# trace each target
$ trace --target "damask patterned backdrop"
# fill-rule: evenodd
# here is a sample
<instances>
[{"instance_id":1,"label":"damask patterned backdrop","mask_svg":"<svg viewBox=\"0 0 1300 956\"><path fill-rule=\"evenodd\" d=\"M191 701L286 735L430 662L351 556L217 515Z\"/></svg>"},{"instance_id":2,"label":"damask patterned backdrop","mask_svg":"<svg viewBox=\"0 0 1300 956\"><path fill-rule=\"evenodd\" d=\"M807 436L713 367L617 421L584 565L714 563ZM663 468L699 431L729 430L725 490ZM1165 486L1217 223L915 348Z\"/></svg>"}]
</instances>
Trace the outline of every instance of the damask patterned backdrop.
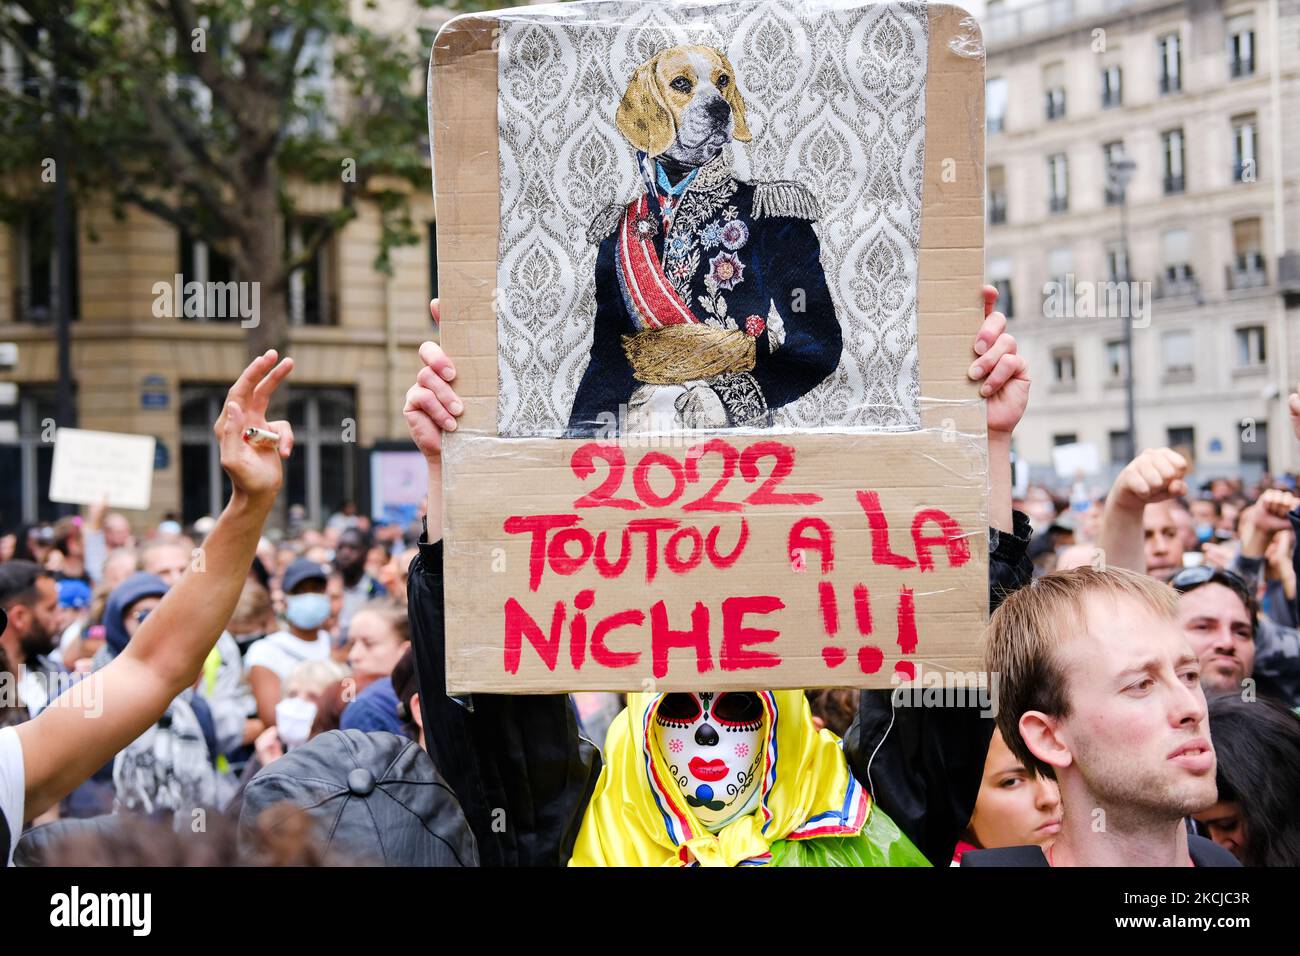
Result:
<instances>
[{"instance_id":1,"label":"damask patterned backdrop","mask_svg":"<svg viewBox=\"0 0 1300 956\"><path fill-rule=\"evenodd\" d=\"M573 398L588 361L595 307L594 272L597 246L585 236L594 216L610 203L627 203L643 189L633 149L615 127L615 112L633 70L661 49L687 42L723 49L734 66L753 139L727 147L738 178L749 180L796 180L814 193L823 213L815 226L829 287L844 328L844 351L837 371L820 386L775 414L776 427L860 426L901 430L919 425L916 291L924 158L924 103L928 23L924 3L849 4L790 0L699 4L615 0L547 7L557 14L538 21L530 12L504 16L499 44L499 121L501 200L498 276L499 432L502 436L558 435L565 430Z\"/></svg>"}]
</instances>

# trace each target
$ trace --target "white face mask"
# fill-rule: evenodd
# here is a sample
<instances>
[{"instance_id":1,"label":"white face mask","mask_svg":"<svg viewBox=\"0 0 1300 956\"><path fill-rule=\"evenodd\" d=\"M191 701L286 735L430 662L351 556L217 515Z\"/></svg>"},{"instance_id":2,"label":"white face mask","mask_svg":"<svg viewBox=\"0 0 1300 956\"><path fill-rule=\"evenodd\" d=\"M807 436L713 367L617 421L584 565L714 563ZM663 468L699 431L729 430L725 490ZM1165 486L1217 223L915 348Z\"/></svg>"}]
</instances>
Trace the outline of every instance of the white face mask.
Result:
<instances>
[{"instance_id":1,"label":"white face mask","mask_svg":"<svg viewBox=\"0 0 1300 956\"><path fill-rule=\"evenodd\" d=\"M714 832L754 808L760 792L759 762L762 757L765 718L763 703L754 692L667 693L658 704L652 731L654 742L687 802L703 825Z\"/></svg>"},{"instance_id":2,"label":"white face mask","mask_svg":"<svg viewBox=\"0 0 1300 956\"><path fill-rule=\"evenodd\" d=\"M317 712L317 705L311 701L304 698L291 698L283 698L275 707L277 732L286 749L291 749L307 741Z\"/></svg>"}]
</instances>

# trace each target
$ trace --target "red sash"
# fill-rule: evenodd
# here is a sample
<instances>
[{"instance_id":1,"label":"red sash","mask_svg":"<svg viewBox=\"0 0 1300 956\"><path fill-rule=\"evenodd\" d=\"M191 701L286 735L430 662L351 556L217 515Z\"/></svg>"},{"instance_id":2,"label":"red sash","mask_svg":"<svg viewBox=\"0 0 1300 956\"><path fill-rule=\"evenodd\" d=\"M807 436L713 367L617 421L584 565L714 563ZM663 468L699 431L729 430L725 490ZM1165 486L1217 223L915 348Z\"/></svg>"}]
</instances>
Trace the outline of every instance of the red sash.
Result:
<instances>
[{"instance_id":1,"label":"red sash","mask_svg":"<svg viewBox=\"0 0 1300 956\"><path fill-rule=\"evenodd\" d=\"M628 205L620 226L617 263L620 282L627 306L641 329L659 328L677 324L701 324L686 305L668 280L654 246L653 237L643 238L636 233L636 221L650 217L647 195Z\"/></svg>"}]
</instances>

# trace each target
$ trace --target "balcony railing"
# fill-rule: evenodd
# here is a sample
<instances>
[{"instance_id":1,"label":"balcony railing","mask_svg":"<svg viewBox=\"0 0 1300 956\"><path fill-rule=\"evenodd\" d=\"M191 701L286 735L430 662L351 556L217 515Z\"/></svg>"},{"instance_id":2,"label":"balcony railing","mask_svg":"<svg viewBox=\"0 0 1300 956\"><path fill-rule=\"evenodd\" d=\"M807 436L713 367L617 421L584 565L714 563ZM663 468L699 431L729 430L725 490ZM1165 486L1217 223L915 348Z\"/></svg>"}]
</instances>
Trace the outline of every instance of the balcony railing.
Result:
<instances>
[{"instance_id":1,"label":"balcony railing","mask_svg":"<svg viewBox=\"0 0 1300 956\"><path fill-rule=\"evenodd\" d=\"M1176 175L1166 174L1163 179L1163 188L1166 195L1178 194L1185 192L1185 176L1180 174Z\"/></svg>"},{"instance_id":2,"label":"balcony railing","mask_svg":"<svg viewBox=\"0 0 1300 956\"><path fill-rule=\"evenodd\" d=\"M1167 271L1157 282L1155 293L1155 297L1160 298L1194 297L1199 295L1199 281L1192 273L1189 266L1175 267L1173 272Z\"/></svg>"},{"instance_id":3,"label":"balcony railing","mask_svg":"<svg viewBox=\"0 0 1300 956\"><path fill-rule=\"evenodd\" d=\"M1253 57L1246 57L1244 58L1236 57L1231 60L1230 65L1231 77L1235 79L1246 76L1253 75L1255 71L1255 66Z\"/></svg>"},{"instance_id":4,"label":"balcony railing","mask_svg":"<svg viewBox=\"0 0 1300 956\"><path fill-rule=\"evenodd\" d=\"M1068 195L1053 195L1049 197L1049 211L1052 213L1059 213L1068 211Z\"/></svg>"},{"instance_id":5,"label":"balcony railing","mask_svg":"<svg viewBox=\"0 0 1300 956\"><path fill-rule=\"evenodd\" d=\"M1268 278L1264 260L1262 254L1254 253L1237 257L1235 262L1225 268L1227 289L1234 291L1262 288L1268 285Z\"/></svg>"},{"instance_id":6,"label":"balcony railing","mask_svg":"<svg viewBox=\"0 0 1300 956\"><path fill-rule=\"evenodd\" d=\"M1181 91L1181 75L1161 75L1159 82L1159 90L1162 95L1174 93Z\"/></svg>"}]
</instances>

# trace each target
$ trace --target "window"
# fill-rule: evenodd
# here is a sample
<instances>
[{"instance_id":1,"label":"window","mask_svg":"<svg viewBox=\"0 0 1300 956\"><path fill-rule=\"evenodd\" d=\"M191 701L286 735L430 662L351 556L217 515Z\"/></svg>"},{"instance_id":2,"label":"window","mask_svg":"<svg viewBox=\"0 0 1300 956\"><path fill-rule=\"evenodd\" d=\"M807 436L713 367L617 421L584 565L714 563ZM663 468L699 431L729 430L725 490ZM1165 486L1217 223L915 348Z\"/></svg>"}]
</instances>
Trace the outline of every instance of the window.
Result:
<instances>
[{"instance_id":1,"label":"window","mask_svg":"<svg viewBox=\"0 0 1300 956\"><path fill-rule=\"evenodd\" d=\"M987 175L988 219L990 224L1002 224L1006 222L1006 211L1007 196L1004 166L989 166Z\"/></svg>"},{"instance_id":2,"label":"window","mask_svg":"<svg viewBox=\"0 0 1300 956\"><path fill-rule=\"evenodd\" d=\"M54 443L43 439L47 424L53 422L57 415L56 386L24 386L19 388L17 404L0 406L0 424L5 434L0 441L0 527L12 528L23 522L51 521L57 518L57 505L48 499L52 466Z\"/></svg>"},{"instance_id":3,"label":"window","mask_svg":"<svg viewBox=\"0 0 1300 956\"><path fill-rule=\"evenodd\" d=\"M995 307L1002 312L1009 321L1015 315L1011 281L1011 260L1007 258L993 258L988 261L988 272L990 283L998 290L998 297Z\"/></svg>"},{"instance_id":4,"label":"window","mask_svg":"<svg viewBox=\"0 0 1300 956\"><path fill-rule=\"evenodd\" d=\"M1057 247L1050 250L1048 256L1049 282L1066 289L1071 283L1073 277L1072 250L1068 247Z\"/></svg>"},{"instance_id":5,"label":"window","mask_svg":"<svg viewBox=\"0 0 1300 956\"><path fill-rule=\"evenodd\" d=\"M1237 367L1242 368L1257 368L1265 365L1267 357L1265 328L1261 326L1245 326L1237 329L1235 333L1237 349Z\"/></svg>"},{"instance_id":6,"label":"window","mask_svg":"<svg viewBox=\"0 0 1300 956\"><path fill-rule=\"evenodd\" d=\"M220 464L220 453L212 427L222 409L226 394L226 386L182 383L180 390L180 471L182 495L182 518L187 524L205 516L219 515L230 492L230 482Z\"/></svg>"},{"instance_id":7,"label":"window","mask_svg":"<svg viewBox=\"0 0 1300 956\"><path fill-rule=\"evenodd\" d=\"M1127 430L1113 430L1108 432L1108 439L1109 459L1112 464L1127 464L1133 456L1130 451Z\"/></svg>"},{"instance_id":8,"label":"window","mask_svg":"<svg viewBox=\"0 0 1300 956\"><path fill-rule=\"evenodd\" d=\"M296 325L338 325L337 303L334 291L335 259L335 245L333 237L329 235L317 248L313 256L290 276L289 290L290 322ZM288 254L292 257L298 256L328 224L323 219L303 217L289 220L286 224Z\"/></svg>"},{"instance_id":9,"label":"window","mask_svg":"<svg viewBox=\"0 0 1300 956\"><path fill-rule=\"evenodd\" d=\"M308 522L319 525L345 501L356 500L356 450L358 439L356 424L356 405L353 390L344 388L289 388L288 417L295 433L295 450L288 462L285 484L290 505L301 504L306 508Z\"/></svg>"},{"instance_id":10,"label":"window","mask_svg":"<svg viewBox=\"0 0 1300 956\"><path fill-rule=\"evenodd\" d=\"M1107 205L1115 205L1122 201L1122 193L1110 173L1114 164L1125 157L1124 145L1122 141L1114 141L1103 144L1103 156L1106 173L1105 182L1105 201Z\"/></svg>"},{"instance_id":11,"label":"window","mask_svg":"<svg viewBox=\"0 0 1300 956\"><path fill-rule=\"evenodd\" d=\"M437 226L436 221L430 221L428 225L427 234L429 253L430 298L437 298L439 294L437 247Z\"/></svg>"},{"instance_id":12,"label":"window","mask_svg":"<svg viewBox=\"0 0 1300 956\"><path fill-rule=\"evenodd\" d=\"M1130 275L1129 271L1127 250L1122 241L1113 241L1106 246L1106 256L1108 275L1108 280L1112 282L1124 282L1129 281Z\"/></svg>"},{"instance_id":13,"label":"window","mask_svg":"<svg viewBox=\"0 0 1300 956\"><path fill-rule=\"evenodd\" d=\"M1190 459L1194 458L1195 446L1195 432L1193 426L1171 426L1166 429L1167 435L1166 447L1178 451Z\"/></svg>"},{"instance_id":14,"label":"window","mask_svg":"<svg viewBox=\"0 0 1300 956\"><path fill-rule=\"evenodd\" d=\"M205 295L193 302L182 292L183 314L179 317L187 320L210 321L239 321L243 319L238 310L238 299L229 292L235 287L226 285L235 280L233 263L203 240L182 231L179 235L179 255L180 271L184 283L197 282L204 285ZM213 288L208 283L219 284L222 288L222 295L206 293Z\"/></svg>"},{"instance_id":15,"label":"window","mask_svg":"<svg viewBox=\"0 0 1300 956\"><path fill-rule=\"evenodd\" d=\"M14 290L15 321L44 325L56 321L59 304L60 276L60 262L55 240L55 227L51 203L32 205L22 212L16 226L17 234L15 271L20 283ZM75 320L79 313L79 266L77 256L78 235L75 211L71 211L71 262L70 317Z\"/></svg>"},{"instance_id":16,"label":"window","mask_svg":"<svg viewBox=\"0 0 1300 956\"><path fill-rule=\"evenodd\" d=\"M1103 109L1122 106L1122 71L1120 66L1115 63L1101 70L1101 105Z\"/></svg>"},{"instance_id":17,"label":"window","mask_svg":"<svg viewBox=\"0 0 1300 956\"><path fill-rule=\"evenodd\" d=\"M1048 156L1049 212L1058 213L1068 210L1068 171L1066 154L1060 153Z\"/></svg>"},{"instance_id":18,"label":"window","mask_svg":"<svg viewBox=\"0 0 1300 956\"><path fill-rule=\"evenodd\" d=\"M1165 331L1161 337L1161 352L1164 377L1166 381L1191 381L1193 374L1193 333L1189 330Z\"/></svg>"},{"instance_id":19,"label":"window","mask_svg":"<svg viewBox=\"0 0 1300 956\"><path fill-rule=\"evenodd\" d=\"M1075 359L1074 350L1072 346L1054 348L1051 353L1053 378L1053 385L1058 390L1073 390L1075 383Z\"/></svg>"},{"instance_id":20,"label":"window","mask_svg":"<svg viewBox=\"0 0 1300 956\"><path fill-rule=\"evenodd\" d=\"M1237 117L1232 120L1234 147L1234 159L1233 178L1234 182L1256 182L1258 177L1257 150L1257 120L1253 113L1245 116Z\"/></svg>"},{"instance_id":21,"label":"window","mask_svg":"<svg viewBox=\"0 0 1300 956\"><path fill-rule=\"evenodd\" d=\"M1064 72L1064 66L1060 62L1049 66L1044 70L1043 81L1045 96L1046 119L1050 121L1062 118L1066 115L1066 96Z\"/></svg>"},{"instance_id":22,"label":"window","mask_svg":"<svg viewBox=\"0 0 1300 956\"><path fill-rule=\"evenodd\" d=\"M1158 55L1160 63L1159 72L1159 90L1161 94L1168 94L1177 92L1181 90L1181 47L1179 35L1174 32L1160 37L1158 41Z\"/></svg>"},{"instance_id":23,"label":"window","mask_svg":"<svg viewBox=\"0 0 1300 956\"><path fill-rule=\"evenodd\" d=\"M1233 18L1228 24L1228 54L1229 74L1233 79L1253 75L1255 71L1254 50L1254 36L1253 21L1250 16Z\"/></svg>"},{"instance_id":24,"label":"window","mask_svg":"<svg viewBox=\"0 0 1300 956\"><path fill-rule=\"evenodd\" d=\"M1185 191L1184 160L1184 144L1183 133L1181 129L1166 131L1162 136L1164 174L1163 179L1163 188L1166 195L1181 193Z\"/></svg>"},{"instance_id":25,"label":"window","mask_svg":"<svg viewBox=\"0 0 1300 956\"><path fill-rule=\"evenodd\" d=\"M1267 284L1265 262L1262 252L1262 231L1261 220L1257 217L1237 219L1232 223L1234 252L1233 262L1228 268L1228 288L1233 290L1249 288L1257 288Z\"/></svg>"},{"instance_id":26,"label":"window","mask_svg":"<svg viewBox=\"0 0 1300 956\"><path fill-rule=\"evenodd\" d=\"M1005 117L1007 105L1007 81L1003 78L993 78L986 81L985 109L986 113L986 132L990 134L999 133L1005 129Z\"/></svg>"},{"instance_id":27,"label":"window","mask_svg":"<svg viewBox=\"0 0 1300 956\"><path fill-rule=\"evenodd\" d=\"M1059 433L1053 435L1053 447L1059 447L1065 445L1077 444L1078 440L1077 433Z\"/></svg>"},{"instance_id":28,"label":"window","mask_svg":"<svg viewBox=\"0 0 1300 956\"><path fill-rule=\"evenodd\" d=\"M1196 290L1195 276L1190 262L1192 253L1190 232L1185 229L1173 229L1162 233L1162 273L1159 293L1163 296L1192 295Z\"/></svg>"},{"instance_id":29,"label":"window","mask_svg":"<svg viewBox=\"0 0 1300 956\"><path fill-rule=\"evenodd\" d=\"M1108 380L1112 383L1123 381L1126 377L1127 363L1125 359L1125 349L1123 340L1114 340L1105 342L1106 365Z\"/></svg>"}]
</instances>

